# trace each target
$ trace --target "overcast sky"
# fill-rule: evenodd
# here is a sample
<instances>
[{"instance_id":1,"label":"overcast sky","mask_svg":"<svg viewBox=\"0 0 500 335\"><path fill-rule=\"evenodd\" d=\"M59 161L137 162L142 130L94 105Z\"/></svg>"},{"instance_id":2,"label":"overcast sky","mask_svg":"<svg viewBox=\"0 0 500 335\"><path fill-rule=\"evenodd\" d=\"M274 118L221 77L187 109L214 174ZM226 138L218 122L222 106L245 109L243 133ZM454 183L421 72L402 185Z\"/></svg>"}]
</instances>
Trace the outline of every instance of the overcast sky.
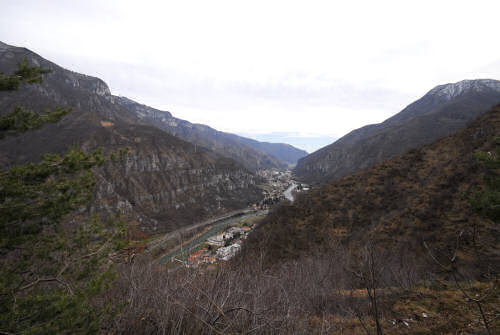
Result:
<instances>
[{"instance_id":1,"label":"overcast sky","mask_svg":"<svg viewBox=\"0 0 500 335\"><path fill-rule=\"evenodd\" d=\"M396 113L437 85L466 79L487 78L500 79L500 60L499 25L500 1L439 1L352 1L272 1L204 0L200 1L92 0L78 1L0 0L0 39L9 44L26 47L68 69L99 77L108 83L113 94L126 96L139 102L172 112L174 116L194 122L207 124L217 129L259 138L291 143L307 150L312 151L361 126L382 121Z\"/></svg>"}]
</instances>

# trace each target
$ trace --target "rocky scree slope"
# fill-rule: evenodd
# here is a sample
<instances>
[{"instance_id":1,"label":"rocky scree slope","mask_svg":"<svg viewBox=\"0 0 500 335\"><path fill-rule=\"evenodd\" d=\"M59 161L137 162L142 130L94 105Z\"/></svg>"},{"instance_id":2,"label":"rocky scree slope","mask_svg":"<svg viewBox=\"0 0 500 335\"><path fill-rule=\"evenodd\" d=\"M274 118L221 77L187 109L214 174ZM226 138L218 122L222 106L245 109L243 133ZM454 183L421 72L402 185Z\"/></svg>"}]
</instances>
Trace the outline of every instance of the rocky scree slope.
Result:
<instances>
[{"instance_id":1,"label":"rocky scree slope","mask_svg":"<svg viewBox=\"0 0 500 335\"><path fill-rule=\"evenodd\" d=\"M456 83L437 86L420 99L411 104L399 113L380 124L369 125L353 131L331 144L299 160L294 172L299 179L311 183L326 183L369 167L378 162L429 143L462 129L470 122L494 105L500 103L500 81L485 79L478 80L466 80Z\"/></svg>"},{"instance_id":2,"label":"rocky scree slope","mask_svg":"<svg viewBox=\"0 0 500 335\"><path fill-rule=\"evenodd\" d=\"M244 207L261 198L261 190L255 186L260 182L257 177L235 161L203 148L192 145L144 122L117 102L117 98L110 94L110 90L102 80L64 69L25 48L14 47L0 43L0 71L9 74L16 70L16 64L26 57L30 63L51 69L51 73L45 75L43 84L21 87L18 92L0 92L0 113L9 113L17 104L36 111L57 106L74 108L60 123L47 125L41 129L0 141L0 168L6 168L14 164L39 160L42 153L65 153L70 145L77 144L86 151L101 147L108 153L129 146L130 152L118 163L111 163L96 171L98 182L96 197L91 209L98 212L113 212L119 209L129 221L134 221L144 230L150 233L167 231L216 214Z\"/></svg>"},{"instance_id":3,"label":"rocky scree slope","mask_svg":"<svg viewBox=\"0 0 500 335\"><path fill-rule=\"evenodd\" d=\"M415 253L415 265L430 260L422 242L448 252L455 247L458 234L462 232L459 251L460 263L466 263L477 258L477 252L482 252L485 263L500 265L500 227L494 222L481 216L472 209L467 197L484 188L484 176L489 171L474 158L474 152L494 152L500 145L500 105L481 116L466 129L439 140L434 143L382 162L366 170L350 175L302 195L293 204L281 206L271 213L249 241L249 248L264 254L269 262L273 263L317 253L328 249L332 241L338 241L351 250L360 250L368 243L382 246L386 250Z\"/></svg>"},{"instance_id":4,"label":"rocky scree slope","mask_svg":"<svg viewBox=\"0 0 500 335\"><path fill-rule=\"evenodd\" d=\"M224 132L218 131L208 126L201 124L193 124L187 121L173 117L170 112L158 110L123 97L116 97L116 102L144 121L157 127L175 136L190 142L209 149L227 157L232 158L251 171L255 171L260 169L279 168L283 169L290 165L294 165L301 158L308 154L304 151L287 144L261 142Z\"/></svg>"}]
</instances>

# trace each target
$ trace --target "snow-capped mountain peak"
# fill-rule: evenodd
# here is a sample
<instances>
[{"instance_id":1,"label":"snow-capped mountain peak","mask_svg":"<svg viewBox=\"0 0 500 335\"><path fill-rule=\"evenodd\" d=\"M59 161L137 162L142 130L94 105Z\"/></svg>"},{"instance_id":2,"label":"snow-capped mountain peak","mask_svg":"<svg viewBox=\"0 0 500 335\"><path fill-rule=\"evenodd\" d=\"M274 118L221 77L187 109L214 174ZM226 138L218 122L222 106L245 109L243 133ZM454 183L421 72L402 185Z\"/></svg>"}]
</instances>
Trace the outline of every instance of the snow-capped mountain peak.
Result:
<instances>
[{"instance_id":1,"label":"snow-capped mountain peak","mask_svg":"<svg viewBox=\"0 0 500 335\"><path fill-rule=\"evenodd\" d=\"M429 94L438 96L447 99L451 99L456 97L464 93L472 91L479 92L483 91L492 90L500 92L500 81L491 79L477 79L475 80L464 80L454 83L450 83L438 86L431 90Z\"/></svg>"}]
</instances>

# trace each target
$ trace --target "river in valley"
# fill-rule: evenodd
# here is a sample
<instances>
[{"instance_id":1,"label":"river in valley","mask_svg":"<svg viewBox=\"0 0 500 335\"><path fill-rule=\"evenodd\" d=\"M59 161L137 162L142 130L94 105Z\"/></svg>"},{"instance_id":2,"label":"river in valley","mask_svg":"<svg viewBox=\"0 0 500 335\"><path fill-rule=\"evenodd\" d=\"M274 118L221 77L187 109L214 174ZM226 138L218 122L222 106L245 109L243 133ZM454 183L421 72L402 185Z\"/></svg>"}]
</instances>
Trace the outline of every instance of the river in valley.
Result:
<instances>
[{"instance_id":1,"label":"river in valley","mask_svg":"<svg viewBox=\"0 0 500 335\"><path fill-rule=\"evenodd\" d=\"M162 265L168 262L174 257L180 256L182 254L190 250L195 248L204 242L210 237L217 234L225 229L229 226L240 221L251 217L265 215L269 211L265 210L262 210L234 217L226 218L212 224L212 227L198 237L190 241L183 244L174 250L163 256L157 262Z\"/></svg>"}]
</instances>

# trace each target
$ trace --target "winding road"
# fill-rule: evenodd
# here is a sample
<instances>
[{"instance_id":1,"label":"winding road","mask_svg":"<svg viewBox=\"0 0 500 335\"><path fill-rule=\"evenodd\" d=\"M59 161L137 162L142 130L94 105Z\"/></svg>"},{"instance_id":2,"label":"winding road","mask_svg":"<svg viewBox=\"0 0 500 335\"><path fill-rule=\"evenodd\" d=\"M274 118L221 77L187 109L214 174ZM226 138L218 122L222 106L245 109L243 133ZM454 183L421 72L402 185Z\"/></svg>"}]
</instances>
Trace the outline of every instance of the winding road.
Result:
<instances>
[{"instance_id":1,"label":"winding road","mask_svg":"<svg viewBox=\"0 0 500 335\"><path fill-rule=\"evenodd\" d=\"M290 182L292 183L283 193L284 195L288 200L292 202L294 201L294 196L293 198L292 191L298 186L294 181Z\"/></svg>"}]
</instances>

